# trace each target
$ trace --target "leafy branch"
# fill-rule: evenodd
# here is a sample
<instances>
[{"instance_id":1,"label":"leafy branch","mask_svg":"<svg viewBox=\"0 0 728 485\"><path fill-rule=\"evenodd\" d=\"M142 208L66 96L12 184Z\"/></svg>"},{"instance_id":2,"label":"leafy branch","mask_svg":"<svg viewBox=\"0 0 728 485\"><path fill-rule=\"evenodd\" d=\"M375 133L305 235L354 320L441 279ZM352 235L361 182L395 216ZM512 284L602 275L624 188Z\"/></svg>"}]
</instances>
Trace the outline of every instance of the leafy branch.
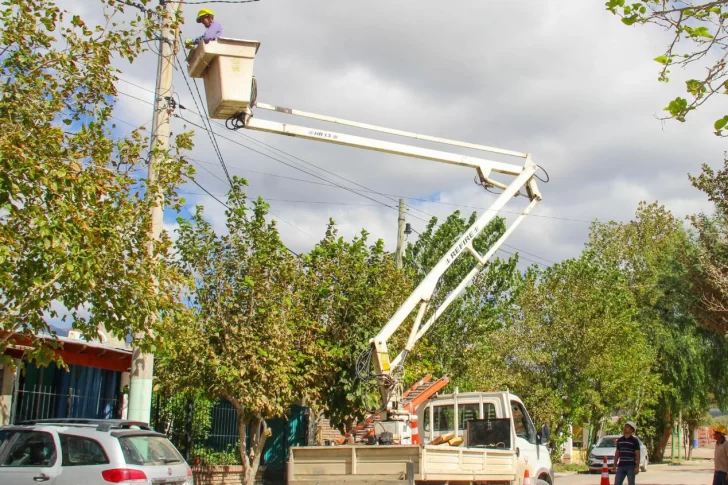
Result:
<instances>
[{"instance_id":1,"label":"leafy branch","mask_svg":"<svg viewBox=\"0 0 728 485\"><path fill-rule=\"evenodd\" d=\"M623 0L610 0L605 3L607 10L620 17L625 25L644 24L654 24L672 33L672 39L663 54L653 59L662 66L658 76L659 82L669 82L673 66L685 68L698 61L710 59L705 67L705 75L698 79L690 79L686 81L687 97L676 97L663 109L669 114L659 119L675 119L684 123L689 113L696 110L717 94L728 95L728 72L726 64L728 53L728 0L722 0L707 2L677 2L673 0L645 0L630 4ZM728 121L728 115L718 118L714 123L715 135L720 136L728 136L724 131Z\"/></svg>"}]
</instances>

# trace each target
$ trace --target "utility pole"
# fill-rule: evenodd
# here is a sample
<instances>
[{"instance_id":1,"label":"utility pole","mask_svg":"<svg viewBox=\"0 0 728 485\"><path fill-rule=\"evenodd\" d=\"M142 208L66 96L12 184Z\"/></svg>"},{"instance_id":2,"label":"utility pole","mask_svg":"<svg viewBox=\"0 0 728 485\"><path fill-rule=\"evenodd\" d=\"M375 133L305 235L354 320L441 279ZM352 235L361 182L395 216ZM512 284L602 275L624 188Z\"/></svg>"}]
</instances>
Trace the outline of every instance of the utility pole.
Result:
<instances>
[{"instance_id":1,"label":"utility pole","mask_svg":"<svg viewBox=\"0 0 728 485\"><path fill-rule=\"evenodd\" d=\"M161 36L159 40L159 53L155 94L155 102L152 125L151 150L148 171L149 187L154 184L158 176L158 166L163 163L169 143L170 127L170 115L168 99L171 95L173 70L177 31L171 27L175 24L177 14L183 2L161 1L163 8ZM143 354L139 347L133 347L129 398L128 419L150 423L153 380L153 372L154 358L153 354ZM163 219L163 196L157 191L148 191L147 196L156 199L151 210L151 230L150 235L153 241L158 240L161 234ZM153 253L153 243L149 243L148 248L151 257ZM153 321L157 319L156 313L149 317ZM135 335L135 339L142 336Z\"/></svg>"},{"instance_id":2,"label":"utility pole","mask_svg":"<svg viewBox=\"0 0 728 485\"><path fill-rule=\"evenodd\" d=\"M405 225L406 203L405 199L399 199L398 233L397 243L396 258L395 260L397 269L401 269L403 266L404 238L405 238Z\"/></svg>"}]
</instances>

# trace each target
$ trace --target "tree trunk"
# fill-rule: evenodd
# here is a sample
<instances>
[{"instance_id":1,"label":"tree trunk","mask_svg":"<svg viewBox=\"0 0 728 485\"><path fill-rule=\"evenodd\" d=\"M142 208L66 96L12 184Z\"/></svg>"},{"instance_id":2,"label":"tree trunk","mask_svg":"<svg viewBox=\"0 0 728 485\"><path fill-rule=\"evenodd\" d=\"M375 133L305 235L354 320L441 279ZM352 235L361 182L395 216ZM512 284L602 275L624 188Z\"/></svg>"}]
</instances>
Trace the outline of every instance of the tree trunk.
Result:
<instances>
[{"instance_id":1,"label":"tree trunk","mask_svg":"<svg viewBox=\"0 0 728 485\"><path fill-rule=\"evenodd\" d=\"M246 451L247 431L248 421L243 414L242 409L237 406L236 405L239 437L239 449L240 457L243 468L243 483L248 483L248 479L250 464L247 457Z\"/></svg>"},{"instance_id":2,"label":"tree trunk","mask_svg":"<svg viewBox=\"0 0 728 485\"><path fill-rule=\"evenodd\" d=\"M661 437L659 441L657 442L652 454L653 460L656 462L662 462L664 459L664 455L666 446L671 436L672 432L672 425L667 425L664 429Z\"/></svg>"},{"instance_id":3,"label":"tree trunk","mask_svg":"<svg viewBox=\"0 0 728 485\"><path fill-rule=\"evenodd\" d=\"M251 464L248 476L247 475L245 485L254 485L255 480L266 441L271 434L271 430L267 426L265 420L259 417L257 417L251 420L253 430L251 438L251 443L249 455L250 462Z\"/></svg>"}]
</instances>

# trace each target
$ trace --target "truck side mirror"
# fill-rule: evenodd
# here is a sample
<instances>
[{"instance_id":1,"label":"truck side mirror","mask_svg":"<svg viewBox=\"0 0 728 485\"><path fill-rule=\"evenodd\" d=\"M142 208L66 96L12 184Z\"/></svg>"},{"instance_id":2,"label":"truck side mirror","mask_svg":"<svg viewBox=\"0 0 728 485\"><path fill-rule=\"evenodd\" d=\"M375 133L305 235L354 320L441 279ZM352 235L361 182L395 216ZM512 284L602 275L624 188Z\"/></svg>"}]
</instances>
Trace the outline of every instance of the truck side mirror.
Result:
<instances>
[{"instance_id":1,"label":"truck side mirror","mask_svg":"<svg viewBox=\"0 0 728 485\"><path fill-rule=\"evenodd\" d=\"M547 444L549 442L550 438L550 429L548 425L544 424L541 429L540 435L541 441L543 444Z\"/></svg>"}]
</instances>

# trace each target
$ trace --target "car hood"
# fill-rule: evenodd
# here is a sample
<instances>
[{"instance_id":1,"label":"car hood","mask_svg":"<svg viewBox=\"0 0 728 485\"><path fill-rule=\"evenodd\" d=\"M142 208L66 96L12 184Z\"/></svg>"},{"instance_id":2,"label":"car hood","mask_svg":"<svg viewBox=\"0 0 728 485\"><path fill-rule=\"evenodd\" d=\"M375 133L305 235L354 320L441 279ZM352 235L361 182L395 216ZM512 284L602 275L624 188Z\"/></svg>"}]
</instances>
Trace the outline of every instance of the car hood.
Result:
<instances>
[{"instance_id":1,"label":"car hood","mask_svg":"<svg viewBox=\"0 0 728 485\"><path fill-rule=\"evenodd\" d=\"M616 451L616 447L601 447L597 448L594 448L591 452L592 455L597 456L614 456Z\"/></svg>"}]
</instances>

